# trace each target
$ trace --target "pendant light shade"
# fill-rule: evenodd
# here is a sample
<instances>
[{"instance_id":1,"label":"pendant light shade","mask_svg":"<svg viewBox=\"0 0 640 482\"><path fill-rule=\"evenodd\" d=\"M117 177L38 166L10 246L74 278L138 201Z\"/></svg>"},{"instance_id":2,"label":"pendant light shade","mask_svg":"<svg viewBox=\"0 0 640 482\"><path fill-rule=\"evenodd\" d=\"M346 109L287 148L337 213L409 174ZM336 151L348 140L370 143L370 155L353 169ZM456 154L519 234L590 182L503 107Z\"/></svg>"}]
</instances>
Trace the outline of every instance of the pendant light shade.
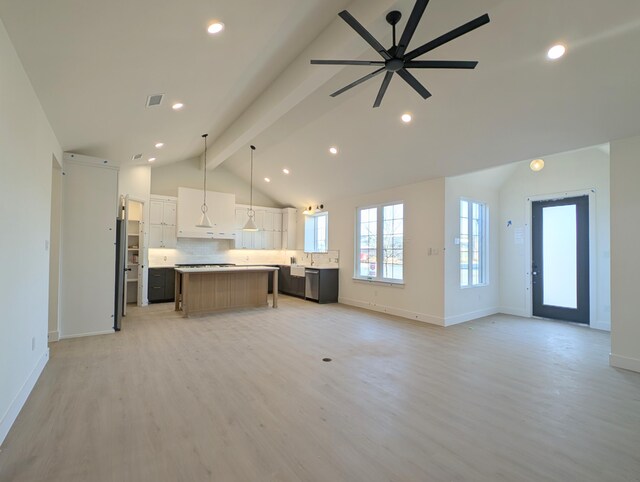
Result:
<instances>
[{"instance_id":1,"label":"pendant light shade","mask_svg":"<svg viewBox=\"0 0 640 482\"><path fill-rule=\"evenodd\" d=\"M203 193L203 203L201 207L202 214L199 222L195 227L208 228L214 227L213 226L207 214L208 208L206 203L207 183L207 138L208 134L203 134L202 136L204 140L204 170Z\"/></svg>"},{"instance_id":2,"label":"pendant light shade","mask_svg":"<svg viewBox=\"0 0 640 482\"><path fill-rule=\"evenodd\" d=\"M253 172L253 157L256 146L250 145L251 153L250 176L250 207L247 212L248 216L248 219L242 231L253 232L259 231L255 221L255 211L253 210L252 199Z\"/></svg>"}]
</instances>

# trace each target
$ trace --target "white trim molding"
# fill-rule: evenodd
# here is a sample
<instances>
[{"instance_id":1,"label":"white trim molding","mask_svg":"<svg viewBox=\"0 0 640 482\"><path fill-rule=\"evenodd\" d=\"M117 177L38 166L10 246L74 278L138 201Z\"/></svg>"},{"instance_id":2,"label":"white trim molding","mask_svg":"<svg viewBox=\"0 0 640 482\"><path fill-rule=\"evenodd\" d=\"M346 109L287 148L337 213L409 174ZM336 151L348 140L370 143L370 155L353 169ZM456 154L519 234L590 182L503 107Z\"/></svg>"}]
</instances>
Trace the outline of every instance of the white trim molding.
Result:
<instances>
[{"instance_id":1,"label":"white trim molding","mask_svg":"<svg viewBox=\"0 0 640 482\"><path fill-rule=\"evenodd\" d=\"M49 359L49 349L47 348L18 393L10 405L7 411L0 420L0 445L3 443L13 424L17 418L20 412L39 378Z\"/></svg>"},{"instance_id":2,"label":"white trim molding","mask_svg":"<svg viewBox=\"0 0 640 482\"><path fill-rule=\"evenodd\" d=\"M85 337L101 335L114 334L115 332L114 328L110 330L102 331L98 332L84 333L76 334L64 335L60 337L61 341L63 339L68 339Z\"/></svg>"},{"instance_id":3,"label":"white trim molding","mask_svg":"<svg viewBox=\"0 0 640 482\"><path fill-rule=\"evenodd\" d=\"M444 326L447 327L459 324L500 313L500 311L497 307L495 308L489 308L461 314L444 318Z\"/></svg>"},{"instance_id":4,"label":"white trim molding","mask_svg":"<svg viewBox=\"0 0 640 482\"><path fill-rule=\"evenodd\" d=\"M384 306L362 301L344 298L339 298L339 303L372 311L384 313L412 320L419 321L443 327L445 326L443 318L427 314L419 313L392 307Z\"/></svg>"},{"instance_id":5,"label":"white trim molding","mask_svg":"<svg viewBox=\"0 0 640 482\"><path fill-rule=\"evenodd\" d=\"M55 330L57 331L50 331L48 334L48 342L55 342L59 341L60 338L59 331Z\"/></svg>"},{"instance_id":6,"label":"white trim molding","mask_svg":"<svg viewBox=\"0 0 640 482\"><path fill-rule=\"evenodd\" d=\"M640 372L640 359L629 358L611 353L610 356L610 365L615 368L619 368L636 372Z\"/></svg>"}]
</instances>

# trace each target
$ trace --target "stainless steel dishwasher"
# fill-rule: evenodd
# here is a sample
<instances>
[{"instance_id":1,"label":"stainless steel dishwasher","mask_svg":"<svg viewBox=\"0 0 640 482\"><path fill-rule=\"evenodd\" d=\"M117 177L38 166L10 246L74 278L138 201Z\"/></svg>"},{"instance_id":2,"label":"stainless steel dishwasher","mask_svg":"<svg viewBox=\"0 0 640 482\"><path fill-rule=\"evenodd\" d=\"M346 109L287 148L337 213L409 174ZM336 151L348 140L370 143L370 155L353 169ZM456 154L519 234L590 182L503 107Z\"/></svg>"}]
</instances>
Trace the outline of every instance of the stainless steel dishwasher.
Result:
<instances>
[{"instance_id":1,"label":"stainless steel dishwasher","mask_svg":"<svg viewBox=\"0 0 640 482\"><path fill-rule=\"evenodd\" d=\"M310 299L315 301L319 301L319 285L320 271L316 269L311 269L307 268L305 271L305 299Z\"/></svg>"}]
</instances>

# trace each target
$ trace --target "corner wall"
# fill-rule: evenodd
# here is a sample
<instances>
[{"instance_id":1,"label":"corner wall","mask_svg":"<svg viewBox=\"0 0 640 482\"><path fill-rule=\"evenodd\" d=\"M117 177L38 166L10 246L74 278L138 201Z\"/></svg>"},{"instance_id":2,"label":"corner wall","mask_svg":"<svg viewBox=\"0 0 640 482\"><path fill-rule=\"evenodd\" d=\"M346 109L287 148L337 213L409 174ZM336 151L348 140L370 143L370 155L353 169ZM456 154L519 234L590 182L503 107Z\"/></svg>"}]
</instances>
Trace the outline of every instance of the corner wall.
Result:
<instances>
[{"instance_id":1,"label":"corner wall","mask_svg":"<svg viewBox=\"0 0 640 482\"><path fill-rule=\"evenodd\" d=\"M639 220L640 200L638 185L640 178L640 137L636 137L611 142L611 283L612 301L611 305L612 341L610 362L612 366L640 372L640 312L638 308L638 273L640 273L640 259L638 255L638 241L640 237L640 224Z\"/></svg>"},{"instance_id":2,"label":"corner wall","mask_svg":"<svg viewBox=\"0 0 640 482\"><path fill-rule=\"evenodd\" d=\"M590 206L590 210L595 209L595 240L591 240L595 249L595 264L592 268L592 278L595 282L595 312L591 312L591 327L610 330L611 313L610 261L610 210L609 155L599 146L545 157L545 168L537 173L530 170L528 162L517 163L513 173L506 181L500 191L501 218L499 224L501 259L500 271L501 287L500 301L502 313L528 317L531 296L529 268L528 264L531 234L527 197L558 194L595 189L595 206Z\"/></svg>"},{"instance_id":3,"label":"corner wall","mask_svg":"<svg viewBox=\"0 0 640 482\"><path fill-rule=\"evenodd\" d=\"M499 221L500 211L498 188L484 181L488 177L484 171L461 176L447 178L445 185L445 234L444 238L445 280L445 326L456 324L495 314L499 311L500 285L499 261L500 251ZM487 278L488 282L485 286L460 288L459 247L454 240L460 236L460 201L462 197L485 203L488 209L488 267Z\"/></svg>"},{"instance_id":4,"label":"corner wall","mask_svg":"<svg viewBox=\"0 0 640 482\"><path fill-rule=\"evenodd\" d=\"M329 216L329 250L340 250L340 302L346 304L444 326L444 265L443 256L445 180L442 178L352 197L325 203ZM404 268L405 274L404 287L354 280L354 257L356 208L368 205L404 201L404 249ZM429 255L430 247L433 254Z\"/></svg>"},{"instance_id":5,"label":"corner wall","mask_svg":"<svg viewBox=\"0 0 640 482\"><path fill-rule=\"evenodd\" d=\"M0 317L0 443L3 441L48 360L48 345L49 249L51 205L52 156L62 160L62 151L4 27L0 21L0 220L3 226L0 238L0 251L3 255L3 276L0 287L3 311Z\"/></svg>"}]
</instances>

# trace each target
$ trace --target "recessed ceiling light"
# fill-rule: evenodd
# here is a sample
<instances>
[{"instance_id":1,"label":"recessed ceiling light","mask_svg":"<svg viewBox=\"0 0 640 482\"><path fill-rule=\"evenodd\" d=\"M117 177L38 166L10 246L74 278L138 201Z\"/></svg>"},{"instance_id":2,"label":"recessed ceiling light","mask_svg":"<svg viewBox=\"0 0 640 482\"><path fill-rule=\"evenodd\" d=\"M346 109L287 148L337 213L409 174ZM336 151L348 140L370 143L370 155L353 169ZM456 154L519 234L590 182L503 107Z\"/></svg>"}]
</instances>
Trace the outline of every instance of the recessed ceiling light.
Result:
<instances>
[{"instance_id":1,"label":"recessed ceiling light","mask_svg":"<svg viewBox=\"0 0 640 482\"><path fill-rule=\"evenodd\" d=\"M405 123L410 123L412 120L412 115L408 113L406 113L401 116L401 120Z\"/></svg>"},{"instance_id":2,"label":"recessed ceiling light","mask_svg":"<svg viewBox=\"0 0 640 482\"><path fill-rule=\"evenodd\" d=\"M183 108L184 106L184 104L182 103L176 103L172 105L172 109L175 110L179 110Z\"/></svg>"},{"instance_id":3,"label":"recessed ceiling light","mask_svg":"<svg viewBox=\"0 0 640 482\"><path fill-rule=\"evenodd\" d=\"M158 143L156 143L155 146L157 148L162 148L164 145L164 143L160 142Z\"/></svg>"},{"instance_id":4,"label":"recessed ceiling light","mask_svg":"<svg viewBox=\"0 0 640 482\"><path fill-rule=\"evenodd\" d=\"M270 178L266 177L265 176L264 181L268 183L271 182Z\"/></svg>"},{"instance_id":5,"label":"recessed ceiling light","mask_svg":"<svg viewBox=\"0 0 640 482\"><path fill-rule=\"evenodd\" d=\"M338 152L338 148L336 147L331 147L330 146L329 151L332 155L337 155Z\"/></svg>"},{"instance_id":6,"label":"recessed ceiling light","mask_svg":"<svg viewBox=\"0 0 640 482\"><path fill-rule=\"evenodd\" d=\"M152 157L148 159L148 163L149 161L150 163L155 161L157 159L154 157Z\"/></svg>"},{"instance_id":7,"label":"recessed ceiling light","mask_svg":"<svg viewBox=\"0 0 640 482\"><path fill-rule=\"evenodd\" d=\"M566 52L566 48L565 46L561 44L557 44L550 48L547 54L547 57L551 60L555 60L559 59L564 56Z\"/></svg>"},{"instance_id":8,"label":"recessed ceiling light","mask_svg":"<svg viewBox=\"0 0 640 482\"><path fill-rule=\"evenodd\" d=\"M285 168L281 171L286 175L290 174L290 173L289 169Z\"/></svg>"},{"instance_id":9,"label":"recessed ceiling light","mask_svg":"<svg viewBox=\"0 0 640 482\"><path fill-rule=\"evenodd\" d=\"M545 164L543 159L536 159L531 161L530 165L530 169L535 172L541 171L543 169Z\"/></svg>"},{"instance_id":10,"label":"recessed ceiling light","mask_svg":"<svg viewBox=\"0 0 640 482\"><path fill-rule=\"evenodd\" d=\"M221 22L216 21L210 24L207 29L208 33L213 34L217 34L223 31L224 29L224 24Z\"/></svg>"}]
</instances>

